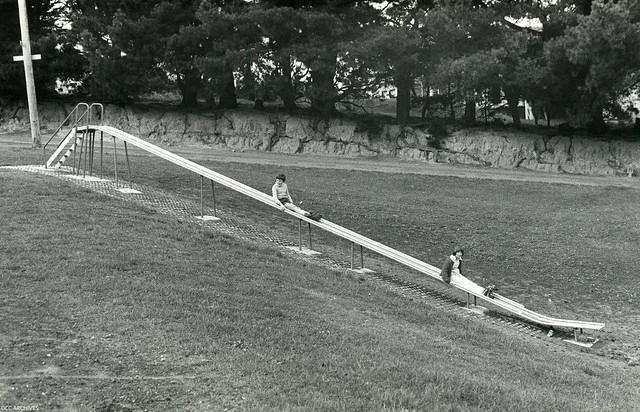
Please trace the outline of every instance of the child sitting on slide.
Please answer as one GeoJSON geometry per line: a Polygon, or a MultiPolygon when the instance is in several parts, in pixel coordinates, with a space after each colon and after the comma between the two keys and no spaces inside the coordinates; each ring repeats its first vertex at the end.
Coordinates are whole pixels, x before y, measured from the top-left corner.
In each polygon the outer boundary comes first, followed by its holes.
{"type": "MultiPolygon", "coordinates": [[[[445,261],[440,275],[445,283],[450,284],[452,283],[459,286],[463,286],[473,290],[481,287],[462,275],[461,267],[462,265],[462,257],[464,254],[464,250],[458,247],[454,251],[445,261]]],[[[482,294],[493,299],[493,292],[497,289],[495,285],[491,285],[482,290],[482,294]]]]}
{"type": "Polygon", "coordinates": [[[277,205],[281,206],[281,210],[288,209],[296,213],[314,220],[319,221],[322,216],[318,214],[308,212],[302,209],[293,203],[290,193],[289,193],[287,184],[285,182],[287,177],[283,174],[279,174],[276,178],[276,180],[272,188],[272,195],[277,205]]]}

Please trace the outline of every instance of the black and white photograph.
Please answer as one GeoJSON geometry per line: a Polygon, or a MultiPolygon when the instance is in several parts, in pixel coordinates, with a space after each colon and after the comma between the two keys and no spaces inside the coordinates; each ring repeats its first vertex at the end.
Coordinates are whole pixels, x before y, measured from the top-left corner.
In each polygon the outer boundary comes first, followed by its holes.
{"type": "Polygon", "coordinates": [[[640,412],[640,93],[640,0],[0,0],[0,411],[139,412],[286,412],[640,412]]]}

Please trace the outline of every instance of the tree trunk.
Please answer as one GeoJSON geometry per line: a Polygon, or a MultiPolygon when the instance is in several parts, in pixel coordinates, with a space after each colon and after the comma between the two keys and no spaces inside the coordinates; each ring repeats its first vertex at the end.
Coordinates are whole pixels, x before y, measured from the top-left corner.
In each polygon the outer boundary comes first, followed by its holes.
{"type": "Polygon", "coordinates": [[[223,75],[222,73],[220,98],[218,107],[225,109],[234,109],[238,107],[237,99],[235,92],[235,81],[234,77],[233,72],[230,68],[225,68],[223,75]]]}
{"type": "Polygon", "coordinates": [[[551,116],[548,112],[546,108],[545,110],[546,122],[547,127],[550,127],[551,125],[551,116]]]}
{"type": "Polygon", "coordinates": [[[245,97],[250,100],[255,100],[257,97],[257,89],[258,89],[254,74],[251,69],[251,64],[245,64],[243,68],[243,88],[242,92],[245,97]]]}
{"type": "Polygon", "coordinates": [[[335,74],[335,65],[337,57],[334,55],[331,59],[323,60],[312,66],[312,83],[309,92],[309,96],[311,100],[311,106],[313,110],[324,116],[329,116],[335,112],[336,91],[333,82],[335,74]]]}
{"type": "Polygon", "coordinates": [[[430,108],[430,98],[431,100],[430,93],[430,89],[428,86],[426,95],[423,99],[423,104],[421,112],[421,118],[423,121],[426,117],[426,113],[430,108]]]}
{"type": "Polygon", "coordinates": [[[574,3],[576,7],[576,11],[581,14],[586,16],[591,14],[593,0],[576,0],[574,3]]]}
{"type": "Polygon", "coordinates": [[[603,113],[603,106],[593,106],[590,111],[590,121],[588,125],[588,129],[592,132],[596,133],[600,133],[606,130],[607,126],[604,120],[603,113]]]}
{"type": "Polygon", "coordinates": [[[464,122],[469,125],[473,125],[476,121],[476,102],[474,96],[469,96],[465,104],[465,110],[463,118],[464,122]]]}
{"type": "Polygon", "coordinates": [[[431,104],[431,85],[430,87],[427,83],[427,87],[424,87],[424,82],[422,85],[423,89],[422,90],[422,109],[420,113],[420,119],[424,120],[427,116],[427,112],[429,111],[431,104]],[[424,92],[426,88],[426,96],[424,92]]]}
{"type": "Polygon", "coordinates": [[[514,126],[521,126],[520,114],[518,110],[519,96],[518,94],[510,90],[504,89],[505,95],[508,104],[509,110],[514,126]]]}
{"type": "Polygon", "coordinates": [[[201,88],[201,79],[200,72],[196,69],[192,69],[184,73],[177,76],[178,81],[177,83],[182,95],[182,100],[181,105],[185,107],[196,107],[198,104],[197,97],[198,99],[198,92],[201,88]]]}
{"type": "Polygon", "coordinates": [[[451,87],[451,83],[449,83],[447,87],[448,87],[447,95],[449,100],[450,119],[452,123],[456,120],[454,103],[454,99],[452,95],[451,87]]]}
{"type": "Polygon", "coordinates": [[[396,123],[402,125],[407,125],[410,119],[411,99],[411,92],[412,80],[410,76],[406,75],[398,75],[396,78],[397,93],[396,112],[396,123]]]}
{"type": "Polygon", "coordinates": [[[292,82],[292,71],[290,61],[290,56],[286,55],[280,59],[280,78],[279,82],[278,93],[283,102],[285,111],[293,111],[296,107],[296,98],[295,89],[292,82]]]}

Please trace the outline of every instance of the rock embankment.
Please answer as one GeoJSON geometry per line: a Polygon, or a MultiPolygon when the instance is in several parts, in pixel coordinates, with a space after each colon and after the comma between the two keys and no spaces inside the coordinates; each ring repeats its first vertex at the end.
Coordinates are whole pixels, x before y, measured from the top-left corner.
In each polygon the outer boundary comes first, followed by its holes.
{"type": "MultiPolygon", "coordinates": [[[[287,153],[310,153],[326,156],[394,156],[398,159],[437,163],[469,164],[501,168],[519,168],[549,172],[594,175],[627,175],[631,171],[640,170],[640,142],[600,139],[576,136],[544,136],[524,131],[506,130],[502,131],[479,128],[459,130],[444,138],[435,138],[426,128],[391,125],[376,125],[343,118],[321,120],[279,113],[269,113],[245,109],[235,111],[194,113],[150,107],[121,107],[109,105],[105,108],[105,123],[146,139],[165,143],[198,142],[208,145],[218,145],[237,150],[251,150],[287,153]]],[[[1,107],[0,112],[0,131],[28,130],[29,125],[27,108],[1,107]]],[[[57,103],[42,103],[40,107],[42,129],[53,131],[68,114],[72,107],[57,103]]]]}

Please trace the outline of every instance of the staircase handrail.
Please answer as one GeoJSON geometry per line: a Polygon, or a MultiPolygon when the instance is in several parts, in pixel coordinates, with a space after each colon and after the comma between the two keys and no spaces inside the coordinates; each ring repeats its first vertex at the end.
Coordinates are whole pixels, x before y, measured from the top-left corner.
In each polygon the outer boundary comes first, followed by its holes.
{"type": "Polygon", "coordinates": [[[104,106],[100,103],[92,103],[89,107],[89,115],[87,123],[87,127],[90,124],[94,124],[92,121],[92,109],[95,107],[99,108],[100,117],[98,125],[102,125],[103,124],[104,116],[104,106]]]}
{"type": "MultiPolygon", "coordinates": [[[[43,164],[45,163],[46,151],[46,147],[57,134],[64,126],[74,113],[76,116],[75,120],[71,127],[72,128],[76,127],[77,125],[82,119],[90,111],[91,107],[89,104],[83,102],[77,104],[74,108],[61,123],[56,130],[47,141],[43,146],[43,151],[42,160],[43,164]],[[85,111],[78,117],[78,111],[80,107],[85,107],[85,111]]],[[[57,150],[64,140],[63,138],[59,143],[55,150],[57,150]]],[[[87,119],[87,126],[89,123],[89,119],[87,119]]],[[[101,116],[101,122],[102,120],[102,114],[101,116]]]]}

